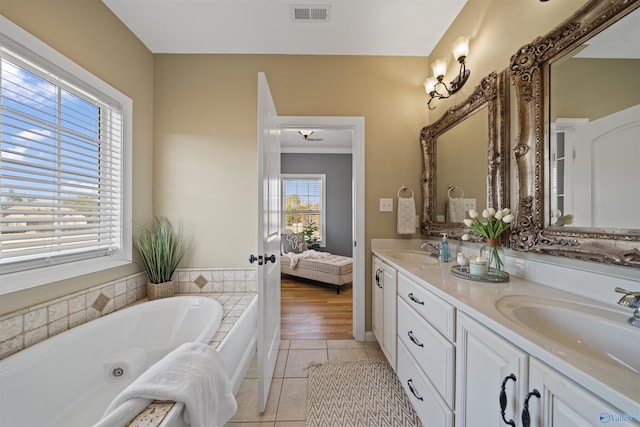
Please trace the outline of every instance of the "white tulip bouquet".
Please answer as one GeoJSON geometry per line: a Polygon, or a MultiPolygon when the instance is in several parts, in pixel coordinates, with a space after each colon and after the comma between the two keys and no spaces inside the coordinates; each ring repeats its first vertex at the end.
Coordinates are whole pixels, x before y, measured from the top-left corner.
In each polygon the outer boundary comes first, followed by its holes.
{"type": "MultiPolygon", "coordinates": [[[[515,218],[511,213],[509,208],[502,209],[497,211],[493,208],[483,209],[482,216],[488,221],[485,223],[480,222],[478,212],[473,209],[468,211],[469,217],[472,219],[466,219],[463,221],[466,226],[472,229],[473,233],[477,235],[482,236],[489,240],[496,240],[504,231],[508,229],[515,218]]],[[[464,234],[461,238],[464,240],[470,240],[470,234],[464,234]]]]}
{"type": "MultiPolygon", "coordinates": [[[[464,219],[464,224],[472,230],[474,234],[485,237],[487,240],[488,250],[485,246],[481,250],[481,255],[484,251],[488,251],[488,258],[489,266],[498,271],[502,271],[503,263],[500,257],[500,250],[497,245],[497,240],[502,233],[510,227],[515,218],[508,208],[496,211],[493,207],[482,210],[482,217],[487,220],[484,224],[480,221],[478,212],[472,209],[467,212],[471,219],[464,219]]],[[[463,234],[460,239],[467,241],[471,238],[469,234],[463,234]]]]}

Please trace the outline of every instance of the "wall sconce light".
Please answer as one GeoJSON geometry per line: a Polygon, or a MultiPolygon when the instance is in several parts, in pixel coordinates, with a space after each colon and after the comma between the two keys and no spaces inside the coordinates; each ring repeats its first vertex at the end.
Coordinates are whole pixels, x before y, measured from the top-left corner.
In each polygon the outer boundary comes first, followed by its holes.
{"type": "Polygon", "coordinates": [[[429,78],[424,82],[425,89],[430,98],[427,105],[430,110],[436,109],[430,105],[434,99],[444,99],[449,97],[463,87],[467,80],[471,71],[466,69],[466,60],[469,50],[469,36],[461,36],[453,43],[453,56],[460,65],[459,74],[451,81],[449,86],[443,81],[446,73],[447,63],[447,59],[437,59],[432,65],[432,69],[434,77],[429,78]]]}
{"type": "Polygon", "coordinates": [[[306,141],[310,135],[314,133],[313,131],[309,130],[299,130],[298,132],[306,141]]]}

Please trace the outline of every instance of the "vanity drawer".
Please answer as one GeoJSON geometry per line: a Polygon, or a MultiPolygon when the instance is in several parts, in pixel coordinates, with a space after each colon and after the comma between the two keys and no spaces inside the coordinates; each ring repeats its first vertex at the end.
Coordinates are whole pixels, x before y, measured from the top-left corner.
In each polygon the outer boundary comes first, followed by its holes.
{"type": "Polygon", "coordinates": [[[451,341],[455,341],[455,308],[451,305],[419,285],[414,282],[403,274],[398,273],[398,295],[411,307],[446,337],[451,341]]]}
{"type": "Polygon", "coordinates": [[[454,345],[445,338],[414,311],[400,298],[398,304],[398,339],[403,343],[422,369],[431,383],[449,406],[453,408],[454,396],[455,370],[455,354],[454,345]]]}
{"type": "Polygon", "coordinates": [[[415,362],[402,342],[399,342],[397,352],[397,375],[419,418],[424,426],[432,426],[453,427],[453,413],[442,400],[437,392],[425,377],[421,370],[417,366],[415,362]]]}

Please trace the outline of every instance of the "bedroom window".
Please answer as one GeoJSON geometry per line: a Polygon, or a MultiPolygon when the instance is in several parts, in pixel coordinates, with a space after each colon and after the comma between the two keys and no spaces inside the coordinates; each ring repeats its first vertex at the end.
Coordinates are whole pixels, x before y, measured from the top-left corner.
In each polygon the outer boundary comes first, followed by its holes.
{"type": "Polygon", "coordinates": [[[131,259],[129,172],[130,129],[125,125],[131,114],[131,100],[43,43],[3,18],[0,55],[0,275],[2,282],[0,294],[124,264],[131,259]]]}
{"type": "Polygon", "coordinates": [[[290,229],[295,232],[306,232],[312,243],[322,247],[326,246],[326,199],[325,190],[326,174],[282,174],[283,228],[290,229]]]}

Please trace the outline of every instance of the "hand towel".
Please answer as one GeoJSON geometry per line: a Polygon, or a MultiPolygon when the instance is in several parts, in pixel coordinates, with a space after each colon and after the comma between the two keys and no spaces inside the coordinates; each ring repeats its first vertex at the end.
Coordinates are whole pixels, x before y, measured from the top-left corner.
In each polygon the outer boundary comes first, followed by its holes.
{"type": "Polygon", "coordinates": [[[111,402],[103,417],[129,399],[140,398],[155,400],[166,400],[185,403],[183,418],[186,423],[196,427],[212,427],[223,426],[233,415],[237,409],[237,404],[220,354],[214,349],[203,343],[185,343],[165,356],[136,379],[111,402]]]}
{"type": "Polygon", "coordinates": [[[416,226],[416,212],[415,201],[413,197],[403,198],[398,197],[397,222],[397,234],[414,234],[416,226]]]}

